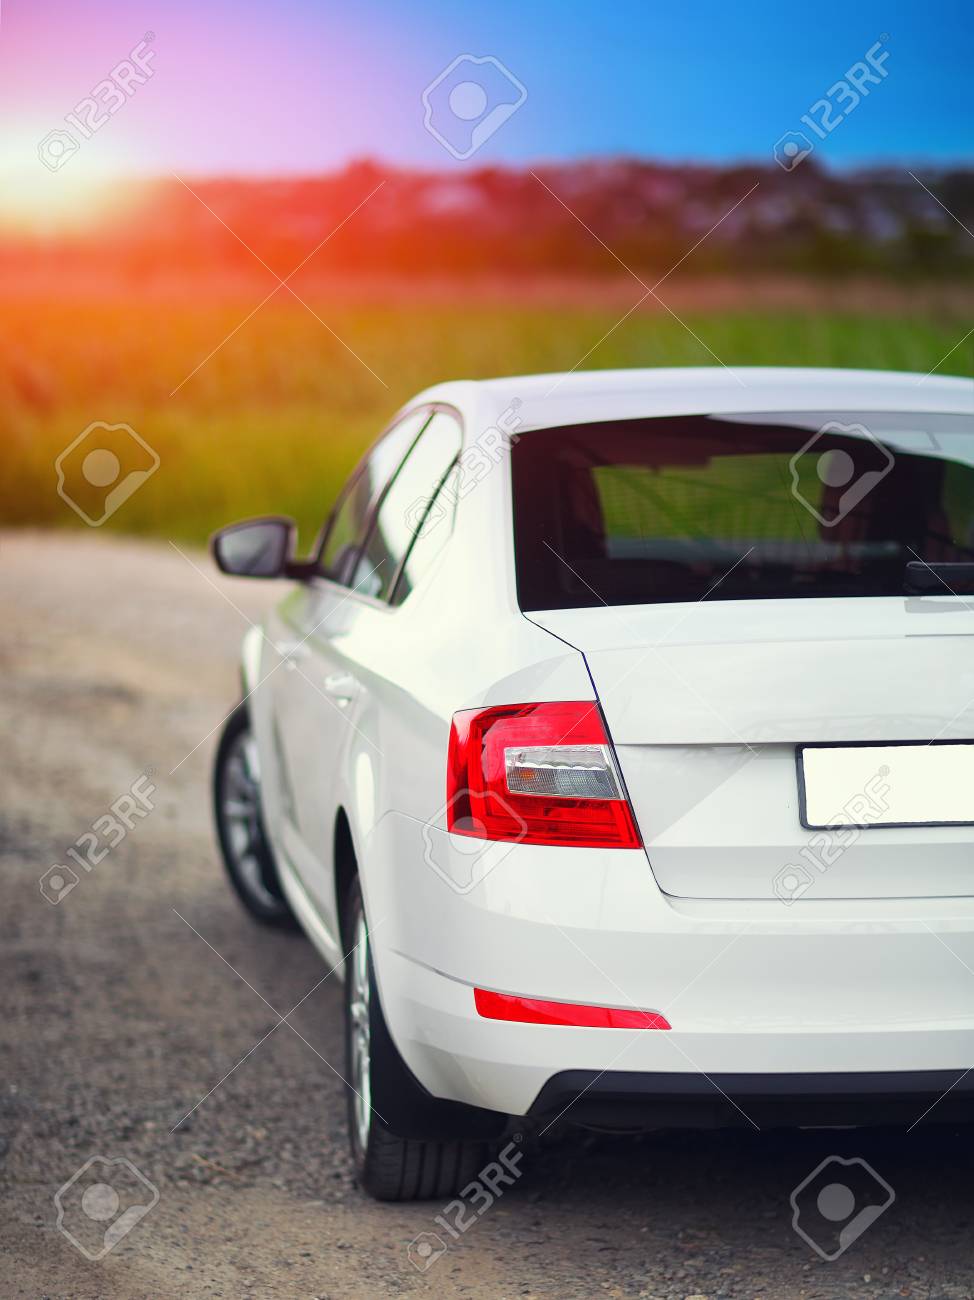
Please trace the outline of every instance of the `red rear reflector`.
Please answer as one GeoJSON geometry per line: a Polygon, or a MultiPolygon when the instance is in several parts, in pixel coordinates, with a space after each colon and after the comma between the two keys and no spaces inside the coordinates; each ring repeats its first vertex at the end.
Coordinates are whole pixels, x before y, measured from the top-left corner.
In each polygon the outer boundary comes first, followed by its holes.
{"type": "Polygon", "coordinates": [[[474,988],[476,1010],[483,1018],[549,1025],[668,1030],[672,1028],[664,1016],[657,1012],[541,1000],[510,995],[474,988]]]}
{"type": "Polygon", "coordinates": [[[584,701],[499,706],[455,713],[451,730],[447,778],[447,825],[450,832],[491,840],[587,847],[638,848],[642,845],[598,704],[584,701]]]}

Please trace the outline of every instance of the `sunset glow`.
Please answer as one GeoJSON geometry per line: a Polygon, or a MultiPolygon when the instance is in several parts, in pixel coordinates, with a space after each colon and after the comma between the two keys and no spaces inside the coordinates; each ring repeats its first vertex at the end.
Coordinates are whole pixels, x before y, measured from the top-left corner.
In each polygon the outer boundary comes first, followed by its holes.
{"type": "MultiPolygon", "coordinates": [[[[0,228],[18,232],[31,231],[40,236],[89,231],[129,215],[139,206],[138,186],[133,183],[131,159],[120,150],[89,159],[70,155],[57,171],[42,164],[38,156],[39,142],[21,134],[0,142],[0,173],[4,177],[0,193],[0,228]]],[[[55,138],[47,147],[63,143],[55,138]]],[[[56,162],[61,155],[51,154],[56,162]]]]}

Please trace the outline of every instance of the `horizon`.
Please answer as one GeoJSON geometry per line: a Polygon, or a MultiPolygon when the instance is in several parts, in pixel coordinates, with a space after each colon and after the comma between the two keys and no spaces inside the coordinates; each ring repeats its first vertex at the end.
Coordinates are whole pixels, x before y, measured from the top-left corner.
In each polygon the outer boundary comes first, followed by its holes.
{"type": "MultiPolygon", "coordinates": [[[[477,185],[494,177],[526,178],[544,173],[569,172],[579,176],[615,168],[652,171],[686,178],[727,177],[739,172],[759,177],[755,185],[781,182],[793,168],[786,165],[779,171],[774,158],[716,161],[696,159],[679,160],[619,153],[615,155],[588,155],[539,161],[479,159],[460,170],[436,162],[416,163],[373,156],[352,157],[317,170],[255,172],[251,171],[118,173],[102,169],[79,170],[69,156],[65,169],[37,167],[23,179],[0,190],[0,240],[6,243],[28,235],[45,241],[66,235],[111,234],[145,213],[152,195],[184,189],[189,193],[212,187],[312,186],[339,182],[360,175],[366,186],[371,172],[381,185],[402,179],[431,185],[477,185]]],[[[974,163],[946,161],[926,164],[852,162],[842,167],[812,151],[804,162],[805,185],[794,194],[797,199],[814,173],[822,185],[833,181],[846,185],[916,184],[924,188],[923,175],[935,186],[974,174],[974,163]]],[[[931,203],[943,205],[932,191],[927,191],[931,203]]],[[[361,199],[366,202],[373,196],[363,191],[361,199]]]]}

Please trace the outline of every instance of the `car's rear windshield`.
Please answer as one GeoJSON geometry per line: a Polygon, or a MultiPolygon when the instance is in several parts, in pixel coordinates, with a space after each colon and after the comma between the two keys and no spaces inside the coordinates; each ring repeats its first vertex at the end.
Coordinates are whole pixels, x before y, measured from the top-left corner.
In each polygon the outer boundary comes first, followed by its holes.
{"type": "Polygon", "coordinates": [[[903,594],[907,563],[974,562],[974,416],[946,414],[821,412],[700,415],[595,423],[524,433],[512,448],[514,526],[519,603],[526,610],[701,600],[888,595],[903,594]]]}

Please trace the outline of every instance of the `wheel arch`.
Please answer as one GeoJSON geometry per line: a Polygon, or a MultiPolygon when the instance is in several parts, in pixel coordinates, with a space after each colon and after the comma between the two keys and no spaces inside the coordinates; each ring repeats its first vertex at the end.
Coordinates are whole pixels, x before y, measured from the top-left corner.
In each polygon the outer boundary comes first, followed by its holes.
{"type": "Polygon", "coordinates": [[[242,640],[240,664],[242,692],[245,700],[252,694],[260,679],[260,670],[261,654],[264,637],[263,629],[255,625],[246,632],[242,640]]]}
{"type": "Polygon", "coordinates": [[[342,952],[348,952],[349,937],[346,933],[346,903],[350,886],[358,874],[358,861],[353,840],[350,822],[344,807],[340,805],[337,810],[333,838],[333,864],[336,911],[342,952]]]}

